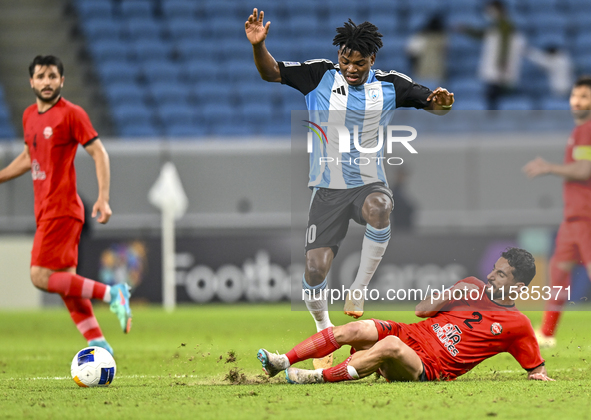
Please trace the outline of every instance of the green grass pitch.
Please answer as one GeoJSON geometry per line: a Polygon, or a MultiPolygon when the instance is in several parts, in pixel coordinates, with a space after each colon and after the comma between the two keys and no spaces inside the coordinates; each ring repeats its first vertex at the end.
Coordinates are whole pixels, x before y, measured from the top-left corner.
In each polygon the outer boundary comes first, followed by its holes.
{"type": "MultiPolygon", "coordinates": [[[[527,381],[525,373],[508,353],[491,358],[457,381],[430,383],[389,383],[372,377],[356,382],[316,385],[288,385],[281,374],[269,381],[262,374],[256,353],[260,347],[284,352],[315,331],[309,313],[291,311],[289,305],[245,305],[228,305],[184,306],[169,314],[156,307],[134,307],[134,327],[129,335],[122,334],[115,318],[103,305],[96,310],[105,335],[115,350],[118,369],[114,383],[108,388],[80,389],[70,378],[69,366],[74,354],[85,345],[64,308],[27,312],[0,312],[0,418],[5,419],[75,419],[144,419],[157,418],[230,419],[359,419],[363,418],[422,419],[472,419],[485,418],[514,419],[591,418],[591,383],[589,377],[591,357],[591,312],[566,312],[560,327],[556,349],[542,351],[550,376],[558,381],[551,383],[527,381]]],[[[418,319],[411,312],[374,312],[366,315],[409,323],[418,319]]],[[[334,312],[332,321],[341,325],[351,319],[334,312]]],[[[348,349],[340,349],[335,358],[340,362],[348,353],[348,349]]],[[[535,325],[539,322],[541,313],[528,313],[535,325]]],[[[309,360],[301,365],[311,367],[309,360]]]]}

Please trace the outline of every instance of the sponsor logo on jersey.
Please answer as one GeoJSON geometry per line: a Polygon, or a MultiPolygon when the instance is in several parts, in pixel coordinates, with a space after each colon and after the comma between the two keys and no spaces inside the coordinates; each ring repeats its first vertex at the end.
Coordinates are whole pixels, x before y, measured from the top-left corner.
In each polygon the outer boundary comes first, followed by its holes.
{"type": "Polygon", "coordinates": [[[369,96],[372,100],[377,101],[379,98],[380,94],[379,90],[375,88],[371,88],[368,92],[369,96]]]}
{"type": "Polygon", "coordinates": [[[492,334],[495,335],[499,335],[501,334],[503,329],[501,324],[496,322],[492,324],[490,328],[492,334]]]}
{"type": "Polygon", "coordinates": [[[346,96],[345,87],[343,86],[341,86],[331,91],[334,93],[336,93],[340,95],[346,96]]]}
{"type": "Polygon", "coordinates": [[[49,127],[45,127],[44,131],[43,129],[43,134],[46,139],[49,139],[53,134],[53,132],[52,127],[48,126],[49,127]]]}
{"type": "Polygon", "coordinates": [[[45,180],[46,178],[46,174],[45,172],[40,170],[40,166],[37,160],[35,159],[34,159],[31,164],[31,168],[32,178],[34,180],[45,180]]]}
{"type": "Polygon", "coordinates": [[[456,346],[461,340],[461,336],[462,332],[458,326],[450,323],[440,327],[439,322],[431,326],[436,335],[439,340],[451,355],[455,357],[459,352],[456,346]]]}
{"type": "Polygon", "coordinates": [[[283,63],[285,67],[290,67],[301,66],[301,63],[299,62],[284,61],[283,63]]]}

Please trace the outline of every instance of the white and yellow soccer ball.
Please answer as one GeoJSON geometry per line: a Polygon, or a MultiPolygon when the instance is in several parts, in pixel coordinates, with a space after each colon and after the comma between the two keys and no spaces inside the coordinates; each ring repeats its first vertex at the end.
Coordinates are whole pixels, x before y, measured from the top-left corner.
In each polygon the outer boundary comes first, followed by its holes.
{"type": "Polygon", "coordinates": [[[73,358],[71,366],[71,374],[74,381],[81,387],[105,387],[111,384],[116,374],[116,364],[111,354],[103,348],[99,347],[88,347],[79,351],[73,358]]]}

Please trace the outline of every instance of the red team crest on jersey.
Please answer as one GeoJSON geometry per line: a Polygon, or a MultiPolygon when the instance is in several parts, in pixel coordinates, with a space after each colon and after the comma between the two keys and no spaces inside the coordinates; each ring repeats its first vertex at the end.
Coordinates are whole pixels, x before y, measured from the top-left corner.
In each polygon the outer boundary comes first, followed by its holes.
{"type": "Polygon", "coordinates": [[[46,139],[49,139],[53,134],[53,132],[52,127],[48,126],[49,127],[45,127],[43,131],[43,134],[46,139]]]}
{"type": "Polygon", "coordinates": [[[492,324],[490,329],[492,334],[495,335],[500,335],[502,332],[502,326],[500,323],[496,323],[496,322],[492,324]]]}

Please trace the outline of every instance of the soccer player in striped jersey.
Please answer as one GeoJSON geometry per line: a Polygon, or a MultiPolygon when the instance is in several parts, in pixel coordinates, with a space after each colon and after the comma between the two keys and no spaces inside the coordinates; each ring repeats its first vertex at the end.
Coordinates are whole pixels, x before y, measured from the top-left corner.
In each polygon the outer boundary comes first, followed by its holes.
{"type": "MultiPolygon", "coordinates": [[[[351,20],[338,29],[332,44],[338,47],[338,64],[322,59],[303,62],[277,62],[266,48],[265,42],[271,22],[263,23],[264,12],[254,9],[245,24],[246,35],[253,47],[254,60],[261,77],[266,81],[287,84],[304,94],[312,123],[316,125],[328,121],[346,126],[352,134],[355,126],[361,127],[359,131],[360,145],[365,150],[375,148],[373,153],[361,153],[355,148],[354,139],[350,139],[351,153],[341,153],[338,146],[339,134],[336,128],[329,128],[325,144],[315,145],[310,158],[309,186],[313,191],[306,234],[306,265],[302,286],[307,292],[304,301],[315,320],[318,332],[331,326],[326,299],[321,292],[327,288],[326,278],[340,243],[345,238],[350,218],[367,227],[362,247],[359,271],[350,289],[364,292],[381,260],[390,238],[390,226],[389,217],[394,204],[383,169],[383,148],[377,148],[379,126],[386,126],[391,117],[391,111],[398,107],[411,107],[444,113],[450,110],[454,101],[453,94],[442,88],[433,91],[415,83],[407,76],[394,71],[386,72],[372,69],[378,49],[382,46],[381,36],[376,26],[368,22],[356,26],[351,20]]],[[[362,316],[364,300],[355,298],[360,293],[347,295],[345,313],[355,318],[362,316]]],[[[330,354],[324,362],[315,361],[315,365],[333,363],[330,354]]]]}
{"type": "Polygon", "coordinates": [[[563,164],[553,164],[539,157],[529,162],[523,169],[529,178],[550,174],[563,178],[564,215],[556,239],[555,250],[550,262],[550,279],[552,287],[562,287],[556,298],[547,300],[541,328],[536,334],[541,347],[552,347],[556,346],[555,333],[562,309],[568,297],[565,290],[570,284],[571,273],[575,265],[582,263],[591,279],[591,76],[583,76],[576,81],[570,95],[570,105],[576,126],[573,130],[566,147],[563,164]]]}
{"type": "Polygon", "coordinates": [[[60,294],[77,328],[90,345],[104,348],[113,354],[111,346],[107,343],[93,312],[91,299],[101,300],[110,304],[110,308],[117,316],[124,333],[128,333],[131,327],[131,311],[129,305],[129,287],[123,284],[111,286],[77,275],[78,245],[84,220],[84,210],[82,202],[77,193],[74,159],[79,145],[83,146],[95,162],[98,185],[98,197],[92,209],[92,217],[96,216],[99,223],[107,223],[112,213],[109,203],[110,172],[108,155],[86,113],[82,108],[62,98],[61,91],[64,81],[64,69],[60,58],[50,55],[35,57],[29,68],[31,87],[36,96],[36,103],[26,109],[23,116],[23,125],[25,140],[23,152],[6,167],[0,171],[0,184],[30,171],[34,187],[36,230],[32,248],[30,274],[33,285],[46,292],[60,294]]]}

